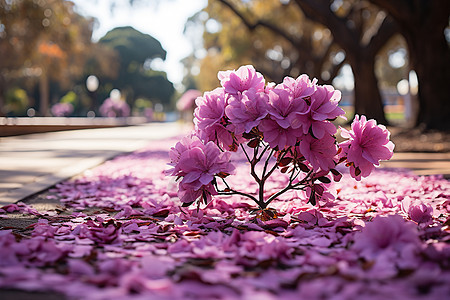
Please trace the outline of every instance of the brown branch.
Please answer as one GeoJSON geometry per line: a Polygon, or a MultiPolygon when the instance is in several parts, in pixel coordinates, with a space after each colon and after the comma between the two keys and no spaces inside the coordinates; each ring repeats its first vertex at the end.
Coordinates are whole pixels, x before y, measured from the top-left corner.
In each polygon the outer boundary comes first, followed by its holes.
{"type": "Polygon", "coordinates": [[[328,81],[325,83],[330,84],[331,84],[332,80],[337,76],[340,70],[347,61],[348,60],[344,59],[338,64],[333,66],[330,72],[330,77],[328,81]]]}
{"type": "Polygon", "coordinates": [[[232,10],[234,14],[240,18],[244,24],[250,31],[254,31],[258,27],[264,27],[277,34],[281,36],[295,47],[300,47],[300,41],[283,30],[274,24],[268,22],[264,20],[258,20],[253,23],[248,20],[233,4],[226,0],[217,0],[220,2],[231,10],[232,10]]]}
{"type": "Polygon", "coordinates": [[[295,0],[296,3],[304,13],[306,17],[327,27],[331,32],[337,43],[348,53],[356,53],[359,49],[359,44],[358,33],[347,26],[347,20],[338,16],[332,11],[328,0],[295,0]]]}
{"type": "Polygon", "coordinates": [[[394,18],[400,21],[404,21],[411,17],[410,16],[415,14],[414,12],[413,5],[414,4],[410,3],[415,1],[407,0],[398,0],[394,1],[390,0],[370,0],[368,1],[372,3],[391,14],[394,18]]]}
{"type": "Polygon", "coordinates": [[[374,34],[369,42],[366,47],[367,51],[371,52],[374,57],[386,43],[389,39],[399,32],[399,29],[397,25],[394,21],[390,16],[386,16],[383,21],[378,30],[376,34],[374,34]]]}

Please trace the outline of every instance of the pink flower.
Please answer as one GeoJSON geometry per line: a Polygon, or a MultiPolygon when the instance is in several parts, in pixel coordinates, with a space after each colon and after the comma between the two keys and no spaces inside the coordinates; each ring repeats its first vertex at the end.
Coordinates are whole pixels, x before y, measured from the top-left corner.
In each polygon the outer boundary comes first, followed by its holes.
{"type": "Polygon", "coordinates": [[[222,88],[218,88],[213,91],[204,93],[204,97],[197,97],[196,102],[197,108],[195,109],[194,116],[195,116],[194,121],[199,137],[206,142],[213,141],[222,147],[227,149],[231,149],[234,142],[234,138],[231,133],[226,127],[226,126],[230,125],[225,116],[225,108],[227,105],[227,96],[222,88]]]}
{"type": "Polygon", "coordinates": [[[217,195],[217,192],[212,184],[210,183],[206,185],[202,185],[201,187],[196,190],[194,189],[192,185],[188,183],[186,184],[185,184],[181,182],[179,186],[179,189],[177,194],[180,199],[181,202],[186,203],[191,203],[202,197],[203,200],[208,203],[212,200],[212,195],[217,195]]]}
{"type": "Polygon", "coordinates": [[[110,98],[106,98],[100,107],[99,110],[100,110],[100,114],[105,117],[128,117],[130,114],[130,108],[128,104],[124,101],[122,100],[114,100],[110,98]]]}
{"type": "Polygon", "coordinates": [[[386,217],[376,216],[372,222],[367,223],[363,230],[355,235],[353,248],[365,258],[370,260],[387,251],[398,254],[399,255],[404,254],[404,250],[412,248],[417,250],[420,244],[417,230],[412,223],[406,221],[398,215],[390,215],[386,217]]]}
{"type": "Polygon", "coordinates": [[[244,92],[245,90],[254,89],[257,91],[264,91],[265,81],[263,75],[255,70],[253,66],[248,65],[246,66],[242,66],[237,70],[221,71],[218,73],[218,77],[222,86],[225,90],[225,92],[232,94],[238,94],[238,92],[244,92]]]}
{"type": "Polygon", "coordinates": [[[265,119],[261,121],[259,127],[260,131],[264,133],[264,139],[270,146],[272,148],[278,147],[279,150],[283,149],[287,146],[294,146],[297,140],[297,136],[299,131],[290,127],[284,128],[280,126],[277,122],[271,119],[265,119]]]}
{"type": "Polygon", "coordinates": [[[166,174],[175,176],[173,175],[180,171],[179,167],[177,167],[179,161],[182,154],[192,148],[197,147],[201,147],[203,144],[197,136],[186,136],[188,137],[183,137],[179,143],[178,141],[175,146],[170,149],[169,153],[169,157],[171,161],[171,162],[167,164],[173,167],[172,168],[166,171],[166,174]]]}
{"type": "Polygon", "coordinates": [[[197,136],[193,135],[189,136],[187,136],[182,138],[178,143],[176,143],[175,147],[170,148],[169,155],[170,161],[171,162],[167,164],[173,168],[166,170],[166,174],[174,176],[174,174],[181,170],[177,166],[179,161],[182,154],[192,148],[202,146],[203,144],[197,136]]]}
{"type": "Polygon", "coordinates": [[[279,86],[279,87],[289,91],[294,99],[308,97],[314,93],[316,89],[316,84],[317,80],[316,79],[312,81],[309,79],[308,75],[304,74],[295,79],[291,77],[285,77],[283,81],[279,86]]]}
{"type": "Polygon", "coordinates": [[[339,116],[343,116],[345,113],[338,105],[341,98],[341,92],[335,89],[329,85],[325,85],[323,86],[318,86],[315,92],[311,96],[311,115],[313,120],[321,121],[326,120],[333,120],[339,116]]]}
{"type": "Polygon", "coordinates": [[[341,97],[341,93],[333,89],[333,87],[325,85],[326,86],[317,86],[315,91],[310,98],[310,109],[304,114],[297,114],[296,118],[292,120],[292,124],[296,128],[300,126],[295,124],[301,124],[303,130],[303,134],[307,134],[311,130],[315,138],[321,139],[325,134],[334,135],[336,132],[336,127],[328,120],[333,120],[339,116],[343,116],[345,113],[338,105],[341,97]]]}
{"type": "Polygon", "coordinates": [[[341,155],[342,157],[346,156],[350,167],[351,176],[358,180],[362,177],[366,177],[374,170],[375,166],[378,166],[380,160],[387,160],[391,158],[393,154],[394,144],[389,140],[390,132],[382,125],[377,125],[375,120],[371,120],[367,121],[365,116],[361,116],[361,120],[357,114],[351,126],[351,131],[342,128],[341,136],[350,139],[339,144],[342,149],[341,155]]]}
{"type": "Polygon", "coordinates": [[[176,106],[179,111],[188,111],[195,108],[195,102],[196,98],[201,96],[201,92],[197,90],[193,89],[189,89],[183,94],[177,102],[176,106]]]}
{"type": "Polygon", "coordinates": [[[203,97],[198,97],[195,102],[197,106],[194,113],[195,118],[194,122],[197,128],[203,131],[212,126],[216,124],[221,124],[222,119],[225,113],[225,108],[227,104],[226,96],[222,88],[218,88],[212,91],[204,93],[203,97]]]}
{"type": "Polygon", "coordinates": [[[269,102],[268,117],[262,121],[259,127],[260,131],[264,133],[264,140],[273,148],[283,149],[288,146],[294,146],[298,137],[302,136],[302,131],[297,129],[303,125],[298,122],[294,123],[293,120],[298,120],[297,115],[307,113],[309,107],[303,99],[294,99],[291,93],[283,89],[276,88],[269,91],[269,102]]]}
{"type": "Polygon", "coordinates": [[[301,153],[312,166],[316,172],[320,169],[327,171],[335,167],[334,157],[337,152],[337,147],[335,143],[335,139],[330,135],[326,135],[319,139],[314,138],[309,135],[307,135],[300,139],[300,144],[299,148],[301,153]]]}
{"type": "Polygon", "coordinates": [[[179,175],[183,174],[184,177],[182,181],[183,184],[189,183],[196,191],[203,185],[209,184],[213,180],[214,175],[222,172],[226,173],[230,173],[234,171],[234,167],[230,162],[230,157],[231,153],[222,153],[218,147],[213,142],[209,142],[202,147],[195,147],[185,152],[180,158],[179,165],[181,172],[179,175]]]}
{"type": "Polygon", "coordinates": [[[229,105],[225,109],[227,117],[229,118],[231,123],[235,126],[235,133],[238,134],[246,133],[250,132],[253,128],[258,126],[260,122],[268,113],[268,95],[263,92],[256,92],[253,88],[247,91],[244,91],[241,95],[231,96],[229,101],[229,105]]]}
{"type": "MultiPolygon", "coordinates": [[[[230,161],[231,152],[222,153],[218,147],[213,142],[209,142],[205,145],[194,138],[192,142],[196,144],[187,144],[186,149],[183,149],[183,145],[179,145],[178,149],[184,150],[178,157],[171,175],[183,177],[179,187],[179,195],[182,202],[192,202],[205,193],[209,200],[212,193],[215,192],[211,183],[216,175],[220,173],[230,174],[234,171],[234,167],[230,161]]],[[[175,148],[173,152],[179,151],[175,148]]],[[[176,156],[176,153],[171,155],[176,156]]]]}
{"type": "Polygon", "coordinates": [[[407,213],[411,220],[419,224],[423,224],[428,225],[432,223],[433,219],[433,209],[430,205],[426,204],[421,201],[414,201],[409,197],[405,197],[402,202],[402,210],[407,213]]]}
{"type": "Polygon", "coordinates": [[[304,114],[308,112],[309,108],[307,104],[304,100],[299,98],[295,99],[293,97],[289,92],[283,89],[276,89],[269,91],[269,115],[271,119],[277,122],[279,126],[285,129],[291,127],[295,129],[303,125],[297,122],[294,126],[291,121],[294,120],[298,114],[304,114]]]}

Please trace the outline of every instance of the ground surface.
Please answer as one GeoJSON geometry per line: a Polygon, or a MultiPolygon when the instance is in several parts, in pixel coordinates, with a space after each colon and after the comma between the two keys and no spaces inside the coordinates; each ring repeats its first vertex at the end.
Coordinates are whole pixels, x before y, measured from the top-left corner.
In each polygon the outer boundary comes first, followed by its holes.
{"type": "Polygon", "coordinates": [[[428,153],[439,152],[443,152],[447,153],[450,152],[450,132],[432,131],[424,132],[418,129],[404,129],[397,127],[392,127],[388,129],[392,132],[391,138],[396,145],[395,152],[424,152],[428,153]]]}
{"type": "MultiPolygon", "coordinates": [[[[168,160],[167,151],[177,140],[169,139],[148,145],[135,153],[120,156],[36,196],[26,199],[26,204],[9,205],[1,211],[0,252],[0,295],[2,299],[281,299],[387,299],[445,299],[450,293],[450,234],[449,230],[450,182],[440,177],[419,177],[404,171],[379,171],[360,183],[346,176],[334,186],[336,198],[313,208],[302,193],[288,195],[271,206],[279,212],[278,219],[267,221],[256,220],[250,203],[238,197],[218,198],[205,209],[181,208],[176,196],[176,184],[162,173],[168,160]],[[427,218],[419,220],[408,208],[415,207],[427,218]]],[[[246,173],[246,166],[242,163],[234,180],[234,187],[251,192],[253,187],[246,173]]],[[[281,177],[270,185],[275,189],[284,183],[281,177]]]]}

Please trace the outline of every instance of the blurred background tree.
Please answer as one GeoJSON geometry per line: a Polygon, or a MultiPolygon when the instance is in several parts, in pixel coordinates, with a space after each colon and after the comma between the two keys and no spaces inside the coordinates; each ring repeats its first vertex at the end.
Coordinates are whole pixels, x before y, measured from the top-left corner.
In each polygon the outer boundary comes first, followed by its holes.
{"type": "MultiPolygon", "coordinates": [[[[184,89],[210,90],[218,86],[217,71],[236,68],[245,64],[252,64],[270,81],[279,82],[287,75],[295,77],[303,73],[318,79],[321,84],[332,84],[343,91],[343,105],[351,104],[355,109],[345,108],[385,123],[387,115],[392,120],[391,104],[405,104],[405,114],[416,121],[413,125],[428,129],[450,129],[450,102],[444,90],[450,79],[450,31],[449,22],[450,0],[400,0],[396,1],[380,0],[209,0],[205,8],[191,17],[185,25],[185,35],[192,41],[194,52],[183,60],[185,71],[183,82],[184,89]],[[411,117],[412,100],[418,96],[418,115],[411,117]]],[[[158,41],[129,27],[115,28],[97,43],[91,42],[94,19],[83,17],[74,12],[73,3],[67,0],[28,1],[24,0],[0,0],[0,56],[9,58],[0,60],[0,109],[11,115],[23,115],[26,107],[34,107],[47,114],[49,104],[69,99],[62,97],[73,91],[76,97],[69,97],[77,115],[85,115],[87,107],[98,106],[93,100],[103,100],[114,87],[121,90],[135,110],[142,111],[145,105],[164,104],[165,108],[173,109],[175,90],[160,67],[167,54],[158,41]],[[86,80],[91,74],[99,78],[99,87],[94,95],[86,90],[86,80]],[[11,105],[4,105],[7,98],[11,105]],[[135,99],[141,99],[137,105],[135,99]]],[[[111,0],[111,11],[125,3],[137,9],[143,5],[156,8],[160,5],[160,0],[111,0]]]]}
{"type": "Polygon", "coordinates": [[[73,80],[82,74],[84,64],[89,54],[89,48],[91,44],[92,24],[93,20],[82,17],[74,12],[72,2],[59,0],[37,1],[18,0],[10,1],[0,0],[0,56],[9,58],[0,60],[0,98],[4,99],[6,85],[10,85],[14,82],[19,82],[27,88],[32,95],[34,86],[38,82],[39,103],[34,103],[34,100],[29,104],[38,108],[41,115],[48,115],[51,93],[49,84],[54,83],[58,86],[52,90],[56,93],[58,89],[68,88],[73,80]]]}
{"type": "Polygon", "coordinates": [[[38,111],[37,115],[46,116],[50,114],[50,106],[58,102],[67,102],[67,94],[71,95],[71,103],[75,109],[73,114],[83,116],[90,110],[98,111],[100,101],[108,97],[110,91],[115,88],[120,88],[127,97],[128,102],[133,105],[136,98],[141,97],[169,106],[174,92],[173,84],[167,80],[166,74],[158,70],[158,61],[165,59],[166,53],[159,42],[152,37],[141,33],[131,28],[118,28],[108,33],[101,41],[96,43],[92,41],[92,33],[95,22],[94,18],[84,17],[75,12],[73,2],[65,0],[32,1],[28,0],[0,0],[0,65],[0,115],[26,116],[28,107],[38,111]],[[95,75],[99,80],[99,89],[93,92],[87,91],[86,80],[90,75],[95,75]]]}
{"type": "Polygon", "coordinates": [[[447,86],[450,81],[450,31],[449,27],[450,1],[444,0],[429,1],[425,0],[416,0],[412,1],[404,0],[391,1],[387,0],[369,0],[392,16],[399,25],[400,31],[406,41],[411,62],[411,67],[417,73],[418,81],[419,111],[416,126],[421,126],[428,129],[443,129],[450,130],[450,99],[448,95],[447,86]]]}
{"type": "MultiPolygon", "coordinates": [[[[280,82],[285,75],[295,76],[304,73],[316,78],[322,83],[332,83],[342,90],[342,82],[348,82],[343,88],[350,88],[354,94],[350,101],[354,106],[354,112],[365,115],[386,124],[386,104],[407,103],[405,115],[412,119],[411,112],[417,88],[415,77],[416,73],[418,78],[420,107],[415,125],[431,129],[449,129],[449,101],[443,90],[450,74],[449,53],[449,1],[388,1],[380,0],[366,1],[344,0],[250,0],[246,1],[228,0],[209,0],[206,8],[191,18],[186,25],[186,31],[201,31],[197,27],[202,28],[205,53],[188,58],[187,73],[191,78],[195,78],[200,89],[208,90],[218,85],[217,70],[232,69],[244,64],[253,64],[268,80],[280,82]],[[348,81],[348,70],[351,70],[352,81],[348,81]],[[433,54],[432,49],[437,49],[438,55],[433,54]],[[197,57],[200,62],[196,62],[192,57],[197,57]],[[403,87],[397,90],[401,82],[403,87]],[[347,80],[342,79],[347,73],[347,80]]],[[[348,98],[348,94],[344,89],[344,103],[348,98]]]]}
{"type": "Polygon", "coordinates": [[[119,65],[117,76],[106,77],[104,81],[105,86],[117,88],[125,95],[128,103],[133,107],[135,100],[139,98],[151,100],[153,104],[161,104],[166,107],[170,107],[172,98],[175,90],[172,83],[167,78],[166,73],[159,70],[159,66],[166,57],[166,52],[162,47],[159,41],[147,34],[144,34],[131,27],[120,27],[112,30],[99,40],[99,44],[107,47],[116,51],[118,55],[119,65]]]}
{"type": "Polygon", "coordinates": [[[216,63],[222,61],[229,66],[231,62],[239,64],[251,63],[269,79],[279,83],[287,75],[295,77],[303,73],[319,79],[320,83],[330,84],[339,73],[340,68],[347,62],[351,67],[354,76],[354,112],[360,114],[364,114],[383,123],[387,123],[384,113],[382,100],[375,71],[375,60],[378,53],[384,45],[396,32],[393,21],[377,8],[365,1],[313,1],[314,8],[306,7],[302,1],[282,1],[274,0],[268,1],[256,0],[243,2],[231,0],[210,0],[208,6],[205,10],[214,21],[220,23],[222,30],[214,32],[208,29],[209,18],[205,24],[205,46],[209,51],[202,65],[201,73],[206,72],[205,68],[211,67],[212,55],[216,63]]]}

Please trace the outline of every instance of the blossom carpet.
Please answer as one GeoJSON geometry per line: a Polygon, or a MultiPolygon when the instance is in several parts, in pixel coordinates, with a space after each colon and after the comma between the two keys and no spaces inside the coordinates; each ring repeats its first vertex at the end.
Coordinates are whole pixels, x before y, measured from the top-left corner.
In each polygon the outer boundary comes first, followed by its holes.
{"type": "MultiPolygon", "coordinates": [[[[440,177],[417,177],[405,171],[379,169],[368,178],[356,182],[347,173],[331,190],[335,189],[334,200],[321,201],[315,206],[307,204],[308,198],[300,191],[290,193],[271,203],[270,208],[277,210],[277,219],[256,218],[254,204],[237,196],[217,197],[205,207],[183,208],[177,196],[177,183],[165,174],[169,148],[176,143],[175,138],[152,144],[142,150],[118,157],[73,179],[60,183],[45,195],[50,200],[59,200],[63,205],[58,209],[40,210],[24,203],[13,204],[0,208],[0,217],[3,221],[13,218],[19,214],[37,218],[37,222],[25,228],[4,225],[0,232],[0,288],[34,292],[53,292],[67,299],[391,299],[448,299],[450,292],[450,182],[440,177]]],[[[248,175],[248,165],[243,161],[237,165],[237,174],[229,181],[235,188],[251,193],[256,189],[248,175]]],[[[266,188],[276,189],[285,184],[285,179],[279,175],[266,188]]]]}

